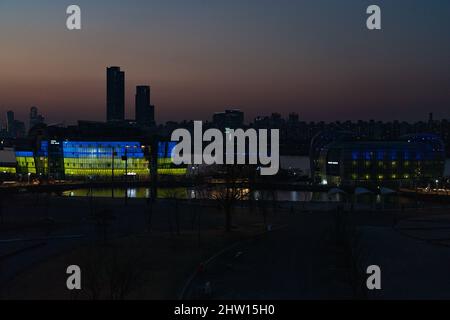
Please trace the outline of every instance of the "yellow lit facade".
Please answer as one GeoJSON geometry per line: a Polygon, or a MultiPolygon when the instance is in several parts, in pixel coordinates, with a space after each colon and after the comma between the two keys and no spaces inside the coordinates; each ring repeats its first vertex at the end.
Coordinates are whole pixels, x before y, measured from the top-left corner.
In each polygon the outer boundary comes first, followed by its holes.
{"type": "MultiPolygon", "coordinates": [[[[138,142],[70,141],[47,141],[43,140],[36,153],[32,151],[15,151],[15,163],[0,164],[0,173],[7,174],[28,174],[46,176],[56,179],[109,179],[113,177],[119,180],[125,177],[140,180],[150,179],[151,173],[151,148],[138,142]]],[[[158,151],[156,163],[157,167],[157,174],[180,176],[187,174],[187,166],[174,166],[172,154],[175,144],[170,142],[161,142],[158,146],[158,151]]]]}
{"type": "Polygon", "coordinates": [[[17,168],[16,173],[21,174],[36,174],[36,168],[35,159],[32,151],[17,151],[16,154],[17,168]]]}
{"type": "Polygon", "coordinates": [[[174,165],[173,160],[173,150],[177,143],[171,142],[160,142],[158,146],[157,161],[157,171],[158,175],[162,175],[181,176],[187,174],[187,166],[178,166],[174,165]]]}

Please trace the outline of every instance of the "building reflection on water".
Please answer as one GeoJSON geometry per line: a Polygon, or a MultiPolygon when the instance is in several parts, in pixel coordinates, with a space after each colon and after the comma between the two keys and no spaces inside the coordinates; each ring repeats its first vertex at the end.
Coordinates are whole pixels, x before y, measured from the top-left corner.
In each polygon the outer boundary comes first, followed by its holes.
{"type": "MultiPolygon", "coordinates": [[[[342,202],[346,200],[344,195],[338,194],[329,194],[325,192],[299,191],[276,190],[270,191],[264,191],[256,190],[252,192],[248,189],[244,188],[239,191],[242,200],[275,200],[281,202],[342,202]]],[[[218,189],[202,189],[182,188],[158,188],[157,193],[157,199],[164,199],[177,198],[180,199],[216,199],[222,192],[218,189]]],[[[115,188],[114,192],[109,188],[92,189],[92,196],[96,198],[111,198],[114,193],[114,198],[125,198],[125,188],[115,188]]],[[[150,188],[127,188],[127,198],[146,199],[151,197],[151,192],[150,188]]],[[[63,196],[74,197],[91,197],[90,189],[77,189],[63,192],[63,196]]],[[[389,203],[411,204],[414,200],[406,197],[394,195],[384,200],[389,203]]],[[[381,202],[380,197],[375,194],[375,197],[368,195],[361,196],[358,202],[366,203],[381,202]]]]}

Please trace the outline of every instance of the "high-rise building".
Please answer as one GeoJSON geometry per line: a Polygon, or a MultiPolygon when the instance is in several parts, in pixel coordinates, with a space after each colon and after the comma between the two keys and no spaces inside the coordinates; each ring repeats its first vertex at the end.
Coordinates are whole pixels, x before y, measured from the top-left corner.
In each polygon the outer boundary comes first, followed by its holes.
{"type": "Polygon", "coordinates": [[[14,112],[12,111],[7,111],[7,130],[8,134],[13,135],[15,135],[15,126],[14,112]]]}
{"type": "Polygon", "coordinates": [[[25,132],[25,124],[21,121],[15,119],[14,112],[12,111],[8,111],[7,114],[7,133],[9,137],[15,138],[20,137],[20,138],[25,137],[26,133],[25,132]]]}
{"type": "Polygon", "coordinates": [[[123,121],[125,117],[125,76],[124,72],[120,70],[120,67],[108,67],[107,70],[107,121],[123,121]]]}
{"type": "Polygon", "coordinates": [[[38,113],[38,108],[34,106],[30,108],[29,130],[30,129],[39,124],[44,123],[44,117],[38,113]]]}
{"type": "Polygon", "coordinates": [[[148,126],[152,126],[154,123],[154,106],[150,102],[150,87],[143,85],[136,87],[135,106],[135,111],[136,121],[139,125],[148,126]]]}
{"type": "Polygon", "coordinates": [[[21,121],[17,120],[14,121],[15,132],[14,137],[17,138],[22,138],[26,136],[25,123],[21,121]]]}

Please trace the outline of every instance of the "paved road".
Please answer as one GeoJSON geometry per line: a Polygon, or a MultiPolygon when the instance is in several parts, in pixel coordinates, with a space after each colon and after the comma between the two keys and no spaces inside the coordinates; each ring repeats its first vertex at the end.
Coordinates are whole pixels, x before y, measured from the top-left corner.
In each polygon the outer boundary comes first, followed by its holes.
{"type": "Polygon", "coordinates": [[[273,232],[253,241],[245,243],[222,255],[209,265],[205,273],[194,280],[187,293],[187,297],[193,299],[197,297],[199,289],[204,283],[211,282],[214,299],[330,299],[351,298],[351,289],[343,280],[336,267],[336,258],[329,245],[329,237],[331,225],[331,218],[328,214],[315,213],[313,214],[300,214],[293,217],[287,228],[273,232]]]}

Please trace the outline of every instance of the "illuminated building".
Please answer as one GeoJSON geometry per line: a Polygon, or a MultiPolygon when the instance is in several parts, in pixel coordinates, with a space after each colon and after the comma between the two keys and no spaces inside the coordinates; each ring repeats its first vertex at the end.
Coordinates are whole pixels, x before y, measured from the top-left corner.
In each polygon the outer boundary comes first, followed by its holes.
{"type": "Polygon", "coordinates": [[[17,170],[16,171],[17,164],[15,152],[13,148],[1,148],[0,151],[0,174],[7,175],[12,175],[16,174],[17,170]]]}
{"type": "Polygon", "coordinates": [[[15,154],[17,163],[16,172],[18,174],[36,174],[36,167],[35,162],[34,155],[32,151],[16,151],[15,154]]]}
{"type": "Polygon", "coordinates": [[[147,179],[150,175],[149,148],[138,142],[82,141],[57,141],[51,140],[49,143],[42,145],[40,151],[44,157],[48,154],[48,176],[58,179],[73,179],[89,177],[95,179],[109,178],[113,176],[119,178],[126,176],[132,176],[138,179],[147,179]]]}
{"type": "Polygon", "coordinates": [[[172,154],[177,142],[159,142],[158,146],[157,159],[157,171],[158,175],[171,175],[176,176],[185,175],[187,172],[187,166],[177,166],[173,164],[173,156],[172,154]]]}
{"type": "Polygon", "coordinates": [[[45,141],[41,141],[40,146],[35,156],[36,172],[41,175],[47,175],[48,173],[48,141],[44,140],[45,141]]]}
{"type": "Polygon", "coordinates": [[[321,153],[325,147],[333,142],[351,141],[355,141],[356,137],[354,133],[350,131],[345,131],[325,130],[316,134],[311,140],[310,150],[309,152],[310,164],[311,176],[315,182],[324,182],[322,170],[323,166],[319,161],[321,157],[321,153]]]}
{"type": "MultiPolygon", "coordinates": [[[[0,150],[0,174],[37,175],[59,180],[84,180],[89,179],[110,181],[113,177],[117,180],[123,180],[127,176],[129,180],[148,180],[151,176],[151,147],[138,142],[108,141],[96,141],[42,140],[36,152],[28,151],[0,150]]],[[[172,142],[159,142],[156,156],[157,174],[178,176],[187,174],[187,166],[174,166],[172,153],[176,143],[172,142]]]]}
{"type": "Polygon", "coordinates": [[[317,159],[316,176],[322,184],[341,185],[350,185],[354,186],[364,184],[381,186],[385,184],[408,185],[419,183],[425,183],[439,179],[443,176],[445,161],[445,152],[443,143],[439,137],[427,134],[406,136],[396,141],[333,141],[321,148],[317,159]]]}
{"type": "Polygon", "coordinates": [[[135,176],[141,178],[148,178],[150,174],[149,157],[145,157],[144,146],[137,142],[83,142],[63,141],[64,171],[66,178],[70,178],[86,176],[98,177],[123,176],[135,176]]]}

